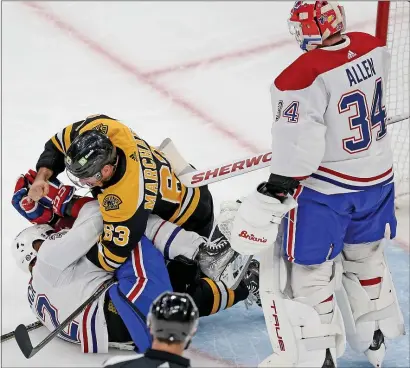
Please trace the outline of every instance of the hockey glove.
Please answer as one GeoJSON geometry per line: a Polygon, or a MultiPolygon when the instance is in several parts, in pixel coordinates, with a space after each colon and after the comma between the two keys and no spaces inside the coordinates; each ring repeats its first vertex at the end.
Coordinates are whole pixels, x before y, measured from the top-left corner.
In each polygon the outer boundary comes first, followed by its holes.
{"type": "Polygon", "coordinates": [[[239,253],[249,255],[258,253],[269,247],[274,245],[278,232],[279,226],[285,214],[297,206],[296,201],[290,196],[284,197],[280,200],[271,196],[260,193],[259,188],[266,183],[263,183],[248,196],[244,198],[235,216],[232,227],[230,243],[232,248],[239,253]]]}
{"type": "Polygon", "coordinates": [[[59,182],[56,178],[54,182],[50,182],[49,181],[49,186],[50,190],[46,198],[52,198],[52,204],[53,212],[61,217],[64,217],[66,213],[66,209],[69,203],[73,197],[76,189],[72,186],[59,184],[61,185],[58,188],[53,186],[57,184],[55,182],[59,182]],[[54,199],[50,196],[55,193],[54,199]]]}
{"type": "Polygon", "coordinates": [[[40,202],[34,202],[27,196],[30,185],[32,184],[36,176],[36,172],[32,170],[28,170],[30,171],[24,175],[20,175],[17,180],[15,187],[14,192],[12,199],[12,204],[15,209],[25,218],[34,224],[44,224],[48,223],[53,220],[54,214],[52,208],[40,202]]]}
{"type": "Polygon", "coordinates": [[[64,217],[67,206],[74,194],[75,188],[71,186],[63,185],[57,178],[48,182],[50,190],[46,196],[42,198],[37,202],[32,201],[27,195],[30,187],[34,181],[37,174],[34,170],[30,170],[24,175],[20,175],[16,184],[12,200],[12,204],[21,215],[33,223],[40,224],[48,223],[53,220],[54,214],[56,214],[61,217],[64,217]]]}

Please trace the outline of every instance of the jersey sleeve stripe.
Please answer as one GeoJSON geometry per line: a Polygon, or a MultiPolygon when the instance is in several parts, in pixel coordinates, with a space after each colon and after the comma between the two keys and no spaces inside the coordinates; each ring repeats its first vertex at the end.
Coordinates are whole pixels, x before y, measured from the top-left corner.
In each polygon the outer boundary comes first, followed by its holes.
{"type": "Polygon", "coordinates": [[[108,265],[104,258],[102,253],[101,253],[99,249],[98,254],[98,259],[99,263],[103,269],[109,272],[112,272],[116,269],[108,265]]]}
{"type": "Polygon", "coordinates": [[[71,144],[71,137],[72,125],[68,125],[64,130],[64,142],[65,150],[67,151],[71,144]]]}
{"type": "Polygon", "coordinates": [[[62,145],[62,147],[65,153],[67,150],[67,148],[65,144],[65,138],[64,140],[66,129],[65,127],[61,132],[58,133],[60,141],[62,145]]]}
{"type": "Polygon", "coordinates": [[[152,241],[155,245],[155,241],[158,234],[161,228],[167,221],[165,220],[163,220],[155,233],[155,235],[153,237],[152,241]]]}
{"type": "MultiPolygon", "coordinates": [[[[188,193],[192,195],[192,189],[182,186],[182,190],[181,195],[182,200],[180,202],[178,207],[174,213],[168,221],[171,222],[175,222],[181,212],[181,208],[183,208],[185,201],[186,203],[186,198],[188,197],[188,193]]],[[[188,203],[187,201],[186,206],[188,203]]]]}
{"type": "Polygon", "coordinates": [[[116,255],[110,251],[107,247],[103,245],[102,248],[103,252],[103,256],[108,259],[120,264],[124,263],[126,261],[127,257],[121,257],[116,255]]]}
{"type": "Polygon", "coordinates": [[[64,153],[64,152],[61,145],[59,141],[58,142],[57,134],[55,135],[51,138],[51,140],[54,145],[60,152],[64,153]]]}
{"type": "Polygon", "coordinates": [[[194,188],[194,194],[191,202],[185,212],[176,223],[179,226],[183,225],[186,222],[196,209],[198,205],[200,198],[200,189],[198,188],[194,188]]]}
{"type": "Polygon", "coordinates": [[[176,227],[171,234],[167,240],[164,249],[164,258],[167,260],[169,260],[169,253],[170,247],[177,234],[183,229],[179,227],[176,227]]]}

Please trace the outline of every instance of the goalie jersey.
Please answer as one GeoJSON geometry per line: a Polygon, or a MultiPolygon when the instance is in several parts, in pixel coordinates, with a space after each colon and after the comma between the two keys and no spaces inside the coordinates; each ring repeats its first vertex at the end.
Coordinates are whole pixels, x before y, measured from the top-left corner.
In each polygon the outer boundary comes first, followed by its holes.
{"type": "Polygon", "coordinates": [[[96,115],[70,125],[55,135],[46,143],[45,148],[36,165],[37,170],[41,167],[45,167],[53,171],[55,176],[65,170],[64,157],[73,140],[85,131],[93,129],[100,131],[108,137],[116,148],[118,155],[118,162],[116,170],[113,176],[102,188],[98,187],[93,188],[92,193],[99,201],[104,224],[98,248],[92,248],[87,257],[95,264],[107,271],[115,271],[127,258],[143,234],[150,214],[155,214],[187,230],[196,231],[201,235],[208,236],[213,222],[213,207],[211,195],[206,187],[198,188],[188,188],[182,185],[174,173],[170,164],[163,154],[139,137],[128,127],[119,121],[104,115],[96,115]]]}
{"type": "Polygon", "coordinates": [[[345,193],[364,190],[377,186],[385,185],[393,181],[393,161],[389,137],[386,125],[387,117],[385,102],[386,88],[390,58],[388,51],[377,38],[365,33],[354,32],[343,35],[344,40],[339,44],[310,51],[302,55],[278,76],[271,87],[272,106],[274,117],[272,128],[272,155],[271,172],[277,174],[301,180],[304,186],[325,194],[345,193]]]}

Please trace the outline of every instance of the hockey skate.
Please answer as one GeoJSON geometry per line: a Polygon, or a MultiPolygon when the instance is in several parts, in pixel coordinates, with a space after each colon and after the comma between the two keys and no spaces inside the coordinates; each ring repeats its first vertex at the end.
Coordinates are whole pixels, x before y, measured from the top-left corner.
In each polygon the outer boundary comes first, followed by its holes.
{"type": "Polygon", "coordinates": [[[369,349],[365,351],[365,355],[366,355],[369,361],[374,367],[378,368],[382,366],[382,363],[386,353],[386,348],[384,340],[384,335],[379,329],[374,332],[372,344],[370,345],[369,349]]]}
{"type": "Polygon", "coordinates": [[[262,307],[259,292],[259,263],[256,259],[252,259],[244,276],[243,280],[246,286],[249,291],[249,296],[244,302],[247,309],[255,303],[260,307],[262,307]]]}
{"type": "Polygon", "coordinates": [[[201,270],[206,276],[214,280],[219,280],[221,275],[229,264],[239,255],[231,248],[227,239],[220,231],[218,226],[216,225],[213,230],[210,237],[199,249],[197,257],[201,270]]]}
{"type": "Polygon", "coordinates": [[[196,259],[200,266],[201,271],[208,277],[216,281],[220,280],[224,281],[227,287],[231,289],[236,289],[242,279],[249,264],[253,256],[241,256],[231,248],[229,242],[224,234],[220,230],[218,225],[215,225],[209,240],[199,249],[196,259]]]}

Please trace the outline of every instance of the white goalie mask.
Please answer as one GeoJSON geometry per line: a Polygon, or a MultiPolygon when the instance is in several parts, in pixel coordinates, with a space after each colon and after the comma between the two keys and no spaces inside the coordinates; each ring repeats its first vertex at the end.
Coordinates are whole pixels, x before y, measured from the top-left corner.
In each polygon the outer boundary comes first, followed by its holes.
{"type": "Polygon", "coordinates": [[[33,247],[33,243],[37,240],[46,240],[50,234],[54,229],[50,226],[46,224],[38,225],[31,226],[25,229],[19,233],[12,243],[12,250],[13,256],[18,266],[25,272],[29,272],[29,266],[32,261],[37,257],[37,251],[33,247]]]}

